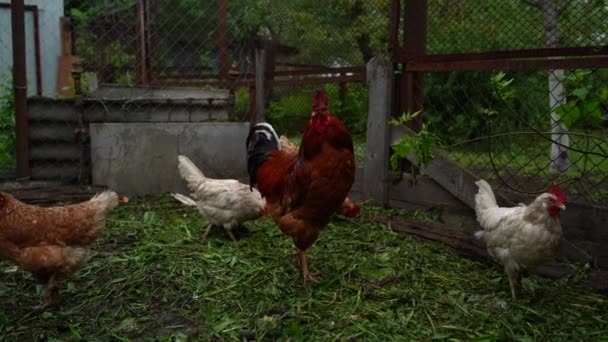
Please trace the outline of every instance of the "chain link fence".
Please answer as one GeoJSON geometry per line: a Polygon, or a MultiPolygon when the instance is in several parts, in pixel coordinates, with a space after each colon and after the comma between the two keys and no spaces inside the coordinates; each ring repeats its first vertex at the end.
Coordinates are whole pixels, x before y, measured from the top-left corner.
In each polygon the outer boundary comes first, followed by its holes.
{"type": "MultiPolygon", "coordinates": [[[[86,151],[90,148],[86,131],[89,122],[158,122],[247,121],[256,111],[255,77],[263,70],[265,118],[281,133],[297,139],[310,113],[310,96],[317,88],[324,88],[330,96],[330,109],[342,118],[354,134],[359,158],[363,156],[368,100],[364,66],[373,56],[388,55],[391,47],[391,11],[396,3],[388,0],[323,1],[315,0],[267,1],[221,0],[208,2],[189,0],[67,0],[27,2],[25,12],[30,164],[33,179],[52,179],[66,182],[89,181],[83,169],[90,165],[86,151]]],[[[502,188],[525,192],[539,191],[550,182],[562,183],[572,199],[607,206],[608,192],[605,185],[608,172],[606,129],[608,70],[597,67],[552,69],[533,68],[459,67],[456,62],[453,69],[423,70],[424,107],[429,130],[441,137],[450,156],[480,177],[488,178],[502,188]]],[[[549,48],[569,48],[568,55],[577,56],[580,48],[605,47],[608,43],[608,6],[602,1],[562,0],[428,0],[426,46],[428,56],[549,48]]],[[[12,104],[10,4],[8,0],[0,0],[0,65],[7,66],[0,73],[0,174],[11,174],[15,167],[15,124],[12,104]]],[[[401,42],[402,33],[394,35],[401,42]]],[[[409,1],[401,0],[404,9],[409,1]]]]}
{"type": "MultiPolygon", "coordinates": [[[[586,68],[569,67],[549,69],[541,64],[527,65],[528,61],[520,59],[520,64],[501,64],[497,55],[473,65],[469,62],[480,55],[467,55],[460,59],[452,59],[451,65],[424,73],[424,107],[429,130],[442,138],[447,154],[478,177],[486,178],[499,189],[530,195],[543,191],[552,183],[562,185],[571,201],[608,206],[608,70],[590,62],[586,68]]],[[[588,47],[605,48],[608,44],[608,7],[605,2],[590,1],[526,0],[500,1],[429,1],[427,47],[427,53],[436,57],[457,54],[486,53],[491,54],[495,51],[526,50],[537,51],[544,48],[570,48],[562,50],[565,56],[584,54],[582,49],[588,47]]]]}
{"type": "MultiPolygon", "coordinates": [[[[281,133],[297,138],[310,114],[311,96],[317,88],[324,88],[330,95],[331,109],[345,120],[362,145],[366,126],[367,96],[364,64],[374,56],[388,51],[390,0],[336,2],[312,1],[256,1],[234,0],[203,1],[181,0],[66,0],[53,2],[37,1],[26,2],[25,35],[28,86],[29,160],[33,179],[50,179],[65,182],[85,182],[89,180],[82,168],[90,164],[85,152],[89,146],[86,129],[89,122],[146,122],[247,121],[255,114],[255,76],[264,70],[264,110],[267,118],[281,133]]],[[[10,176],[15,170],[14,124],[11,94],[11,69],[0,71],[2,79],[0,128],[3,132],[0,145],[3,149],[0,170],[10,176]]],[[[0,56],[1,65],[11,65],[10,1],[2,0],[0,44],[4,52],[0,56]]]]}

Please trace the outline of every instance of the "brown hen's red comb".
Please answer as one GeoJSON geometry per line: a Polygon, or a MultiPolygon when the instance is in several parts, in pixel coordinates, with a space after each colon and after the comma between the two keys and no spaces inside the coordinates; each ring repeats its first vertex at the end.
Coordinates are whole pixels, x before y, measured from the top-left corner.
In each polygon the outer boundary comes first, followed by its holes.
{"type": "Polygon", "coordinates": [[[560,187],[555,185],[551,185],[549,188],[549,192],[554,195],[559,203],[564,204],[565,204],[565,195],[563,191],[560,187]]]}
{"type": "Polygon", "coordinates": [[[313,96],[312,109],[313,112],[319,112],[327,110],[328,102],[328,98],[325,92],[321,90],[317,90],[313,96]]]}

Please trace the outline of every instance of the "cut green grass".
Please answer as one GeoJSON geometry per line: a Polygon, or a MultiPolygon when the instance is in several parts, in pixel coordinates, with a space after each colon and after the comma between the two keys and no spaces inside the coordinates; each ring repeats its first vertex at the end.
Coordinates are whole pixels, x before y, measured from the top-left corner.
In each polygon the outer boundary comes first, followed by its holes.
{"type": "Polygon", "coordinates": [[[0,335],[5,340],[118,340],[137,339],[160,340],[237,340],[243,337],[271,340],[329,341],[336,340],[459,340],[597,340],[608,335],[608,302],[606,298],[577,289],[575,279],[554,282],[536,277],[527,278],[523,283],[527,293],[522,301],[511,302],[507,283],[501,271],[492,266],[462,258],[440,244],[419,242],[363,218],[370,214],[400,215],[433,221],[435,215],[420,211],[387,211],[366,207],[361,218],[352,221],[335,218],[308,253],[311,269],[321,271],[321,283],[314,286],[304,285],[295,262],[293,244],[269,218],[248,223],[249,232],[237,234],[239,241],[234,243],[227,239],[222,229],[213,230],[207,243],[198,242],[206,222],[193,210],[179,206],[168,196],[133,200],[110,214],[104,234],[94,246],[95,253],[87,267],[62,284],[62,304],[42,314],[30,310],[40,299],[30,274],[21,271],[5,273],[12,265],[7,262],[0,263],[0,335]]]}

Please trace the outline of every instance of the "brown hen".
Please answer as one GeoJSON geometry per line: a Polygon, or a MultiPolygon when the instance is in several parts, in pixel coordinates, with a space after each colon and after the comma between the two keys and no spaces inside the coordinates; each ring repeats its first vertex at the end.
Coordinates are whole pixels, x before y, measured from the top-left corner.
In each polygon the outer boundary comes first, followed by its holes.
{"type": "Polygon", "coordinates": [[[55,282],[58,277],[68,277],[81,268],[87,263],[88,247],[98,236],[105,224],[105,218],[109,211],[118,205],[118,196],[113,191],[106,191],[94,196],[91,200],[74,205],[47,208],[23,203],[7,193],[0,192],[0,255],[14,262],[21,268],[30,272],[41,282],[46,284],[44,296],[41,304],[35,309],[43,309],[55,303],[57,294],[55,282]]]}

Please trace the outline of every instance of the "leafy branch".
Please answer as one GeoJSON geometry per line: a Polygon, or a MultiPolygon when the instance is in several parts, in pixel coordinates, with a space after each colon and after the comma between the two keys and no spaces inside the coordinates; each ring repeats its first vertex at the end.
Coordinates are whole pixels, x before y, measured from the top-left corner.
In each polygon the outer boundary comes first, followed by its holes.
{"type": "MultiPolygon", "coordinates": [[[[392,145],[393,153],[390,158],[390,163],[393,170],[397,170],[399,165],[399,160],[407,157],[408,155],[413,154],[415,160],[414,165],[419,169],[429,164],[434,159],[433,150],[437,148],[443,144],[442,140],[436,135],[430,132],[427,124],[423,122],[421,130],[417,133],[409,132],[395,141],[392,145]]],[[[391,119],[389,122],[390,125],[403,128],[408,131],[406,124],[420,115],[422,110],[412,113],[405,113],[400,117],[391,119]]],[[[413,180],[415,181],[415,172],[412,171],[413,180]]]]}

